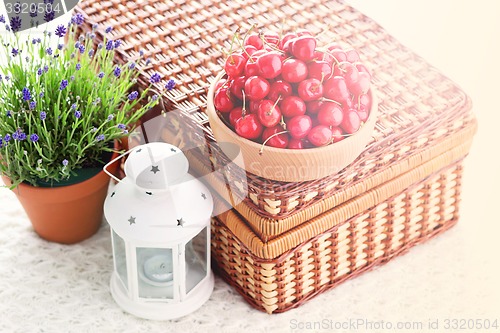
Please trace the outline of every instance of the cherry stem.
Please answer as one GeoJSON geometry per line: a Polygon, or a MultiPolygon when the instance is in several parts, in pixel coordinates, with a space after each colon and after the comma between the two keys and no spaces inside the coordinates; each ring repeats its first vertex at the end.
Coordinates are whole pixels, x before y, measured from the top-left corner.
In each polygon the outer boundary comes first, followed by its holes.
{"type": "Polygon", "coordinates": [[[281,120],[279,124],[281,125],[284,130],[287,130],[286,125],[283,114],[281,117],[281,120]]]}
{"type": "Polygon", "coordinates": [[[249,60],[253,63],[255,63],[255,61],[251,55],[247,52],[241,40],[239,39],[237,39],[238,44],[239,42],[240,47],[245,54],[247,55],[249,60]]]}
{"type": "Polygon", "coordinates": [[[267,142],[271,139],[279,135],[288,133],[288,131],[283,131],[274,134],[269,137],[263,142],[259,151],[259,155],[262,155],[264,150],[264,148],[267,142]]]}
{"type": "MultiPolygon", "coordinates": [[[[326,49],[318,48],[318,51],[322,52],[329,55],[333,58],[336,63],[337,67],[342,71],[345,72],[347,71],[340,67],[341,62],[331,53],[330,52],[330,51],[326,49]]],[[[332,70],[333,72],[333,69],[332,70]]]]}
{"type": "Polygon", "coordinates": [[[243,104],[242,109],[242,116],[243,118],[246,114],[246,98],[245,91],[242,89],[243,104]]]}
{"type": "Polygon", "coordinates": [[[341,103],[331,99],[328,99],[324,97],[323,96],[320,100],[322,101],[331,102],[336,104],[340,106],[342,106],[342,104],[341,103]]]}
{"type": "Polygon", "coordinates": [[[273,110],[275,109],[281,98],[281,96],[280,94],[272,107],[266,114],[269,116],[271,115],[273,110]]]}
{"type": "Polygon", "coordinates": [[[286,53],[275,46],[277,45],[273,45],[267,42],[261,32],[259,32],[259,36],[263,43],[268,46],[274,51],[276,51],[284,54],[286,53]]]}

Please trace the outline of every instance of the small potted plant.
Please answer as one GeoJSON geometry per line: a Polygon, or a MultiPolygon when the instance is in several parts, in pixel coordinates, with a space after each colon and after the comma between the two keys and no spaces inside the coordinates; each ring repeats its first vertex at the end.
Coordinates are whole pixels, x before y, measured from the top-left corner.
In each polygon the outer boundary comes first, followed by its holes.
{"type": "MultiPolygon", "coordinates": [[[[140,117],[157,103],[157,95],[151,96],[147,89],[139,93],[134,89],[138,74],[133,61],[121,66],[113,62],[116,48],[120,47],[122,41],[105,38],[97,45],[93,31],[79,36],[84,19],[81,14],[76,14],[68,25],[59,25],[54,33],[45,32],[42,38],[23,40],[17,33],[14,25],[6,24],[6,29],[12,32],[0,37],[4,61],[0,66],[0,170],[4,183],[14,190],[38,234],[48,240],[63,243],[74,243],[90,237],[97,231],[102,221],[103,203],[108,189],[109,179],[102,171],[102,166],[110,161],[117,141],[126,136],[140,117]]],[[[157,84],[162,78],[156,73],[149,80],[157,84]]],[[[0,22],[6,23],[4,17],[0,15],[0,22]]]]}

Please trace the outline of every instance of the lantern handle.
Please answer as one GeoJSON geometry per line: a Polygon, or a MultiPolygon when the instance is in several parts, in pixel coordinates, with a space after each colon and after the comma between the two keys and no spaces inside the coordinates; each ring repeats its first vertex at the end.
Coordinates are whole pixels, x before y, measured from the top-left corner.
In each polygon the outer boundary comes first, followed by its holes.
{"type": "Polygon", "coordinates": [[[119,160],[123,158],[132,152],[133,149],[130,149],[130,150],[115,158],[108,163],[103,167],[103,171],[109,176],[113,179],[118,182],[119,182],[123,181],[114,175],[114,174],[107,170],[109,166],[113,164],[119,160]]]}

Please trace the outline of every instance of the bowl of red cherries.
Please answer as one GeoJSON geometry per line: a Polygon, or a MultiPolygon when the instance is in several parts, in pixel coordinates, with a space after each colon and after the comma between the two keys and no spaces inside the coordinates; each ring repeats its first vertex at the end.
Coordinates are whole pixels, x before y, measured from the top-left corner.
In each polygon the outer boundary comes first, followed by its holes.
{"type": "Polygon", "coordinates": [[[207,102],[207,111],[214,136],[218,142],[229,142],[240,147],[243,159],[240,166],[251,173],[264,178],[280,181],[293,182],[315,180],[337,173],[355,160],[361,153],[371,138],[376,119],[377,101],[371,82],[371,74],[361,61],[359,53],[351,47],[334,42],[321,47],[316,37],[306,30],[281,35],[273,31],[251,32],[240,38],[237,34],[233,39],[233,43],[224,64],[224,70],[216,77],[209,90],[207,102]]]}

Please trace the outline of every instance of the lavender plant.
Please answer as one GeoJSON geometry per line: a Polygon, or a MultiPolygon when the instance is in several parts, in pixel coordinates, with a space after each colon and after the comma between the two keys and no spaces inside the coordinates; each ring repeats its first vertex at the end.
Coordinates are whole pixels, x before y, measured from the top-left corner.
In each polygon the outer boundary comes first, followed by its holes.
{"type": "MultiPolygon", "coordinates": [[[[138,74],[134,63],[128,63],[121,66],[113,62],[116,48],[120,47],[121,41],[106,38],[96,46],[94,32],[89,32],[84,36],[78,36],[78,26],[84,23],[82,15],[76,14],[67,26],[59,25],[53,34],[46,32],[43,38],[34,38],[22,43],[18,35],[10,34],[12,38],[2,38],[0,47],[8,61],[0,65],[0,173],[10,178],[14,187],[23,182],[33,184],[57,182],[67,179],[79,169],[100,166],[103,153],[113,150],[113,141],[127,135],[131,128],[144,113],[158,102],[157,96],[151,97],[147,89],[141,92],[133,90],[138,74]],[[52,46],[54,37],[58,39],[57,46],[52,46]]],[[[161,78],[156,72],[151,79],[151,83],[157,83],[161,78]]]]}

